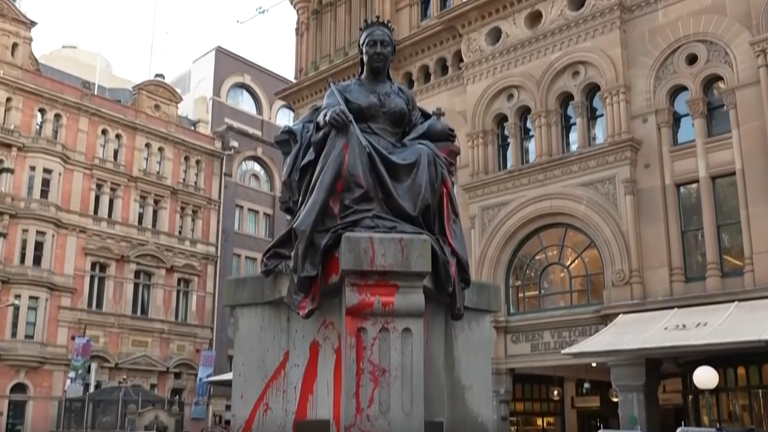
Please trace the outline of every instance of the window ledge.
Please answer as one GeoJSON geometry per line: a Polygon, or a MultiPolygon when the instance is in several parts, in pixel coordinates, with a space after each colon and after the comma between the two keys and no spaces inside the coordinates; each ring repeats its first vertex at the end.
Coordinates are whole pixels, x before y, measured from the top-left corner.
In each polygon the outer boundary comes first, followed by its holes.
{"type": "Polygon", "coordinates": [[[519,313],[503,317],[494,319],[494,327],[502,327],[509,331],[518,330],[520,326],[534,326],[543,324],[559,326],[566,326],[585,321],[594,321],[602,316],[603,304],[592,304],[594,305],[576,306],[548,311],[543,311],[524,313],[519,313]]]}

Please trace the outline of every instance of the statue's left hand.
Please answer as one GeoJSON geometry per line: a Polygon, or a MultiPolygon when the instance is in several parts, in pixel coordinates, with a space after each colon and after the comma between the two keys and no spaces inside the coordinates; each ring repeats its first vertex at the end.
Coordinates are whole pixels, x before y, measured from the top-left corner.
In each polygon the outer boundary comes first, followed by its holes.
{"type": "Polygon", "coordinates": [[[441,121],[436,121],[431,124],[428,130],[428,135],[430,140],[434,142],[455,142],[457,137],[455,130],[451,127],[445,122],[441,121]]]}

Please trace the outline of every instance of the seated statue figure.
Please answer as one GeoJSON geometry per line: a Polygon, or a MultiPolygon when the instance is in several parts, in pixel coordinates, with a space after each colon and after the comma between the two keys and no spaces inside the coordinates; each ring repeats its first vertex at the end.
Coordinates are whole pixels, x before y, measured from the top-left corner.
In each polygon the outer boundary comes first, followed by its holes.
{"type": "Polygon", "coordinates": [[[287,304],[303,317],[308,317],[319,307],[320,297],[318,283],[328,256],[337,251],[343,234],[350,232],[373,232],[427,235],[432,241],[432,280],[436,291],[449,298],[451,319],[458,320],[463,316],[464,290],[471,285],[467,249],[459,217],[452,176],[459,151],[454,130],[439,117],[419,108],[412,93],[393,81],[389,70],[396,48],[392,24],[377,17],[364,23],[359,41],[360,68],[358,78],[335,85],[331,84],[321,107],[315,106],[294,124],[282,130],[291,138],[293,148],[284,165],[281,210],[291,217],[289,228],[275,239],[262,257],[262,274],[268,277],[279,271],[289,276],[287,304]]]}

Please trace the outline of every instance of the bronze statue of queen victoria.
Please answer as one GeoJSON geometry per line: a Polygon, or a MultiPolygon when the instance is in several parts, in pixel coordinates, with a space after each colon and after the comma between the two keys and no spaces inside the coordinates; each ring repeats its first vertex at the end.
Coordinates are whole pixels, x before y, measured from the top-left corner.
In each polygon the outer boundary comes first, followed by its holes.
{"type": "Polygon", "coordinates": [[[330,87],[321,106],[313,108],[293,125],[282,131],[291,137],[293,148],[284,166],[281,209],[291,217],[290,227],[272,242],[263,256],[262,272],[266,278],[279,271],[289,276],[290,284],[286,302],[303,317],[310,315],[319,305],[318,281],[327,257],[338,249],[343,234],[347,232],[379,232],[427,235],[431,240],[433,269],[432,274],[435,289],[450,299],[451,317],[458,321],[463,315],[463,292],[471,283],[466,243],[460,223],[452,176],[459,151],[454,130],[438,116],[419,108],[412,93],[392,79],[389,69],[397,48],[391,23],[377,18],[364,22],[359,39],[360,70],[357,78],[330,87]]]}

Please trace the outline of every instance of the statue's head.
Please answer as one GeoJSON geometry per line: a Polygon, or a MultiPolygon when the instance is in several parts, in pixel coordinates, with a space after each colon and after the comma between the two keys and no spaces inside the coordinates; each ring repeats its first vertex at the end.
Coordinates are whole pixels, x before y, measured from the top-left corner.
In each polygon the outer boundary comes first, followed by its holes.
{"type": "Polygon", "coordinates": [[[367,67],[370,71],[378,73],[385,72],[387,77],[391,80],[389,69],[395,54],[396,46],[394,35],[394,29],[389,20],[385,21],[381,20],[380,16],[376,16],[373,20],[365,20],[360,30],[359,48],[360,60],[360,68],[359,72],[360,76],[367,67]]]}

